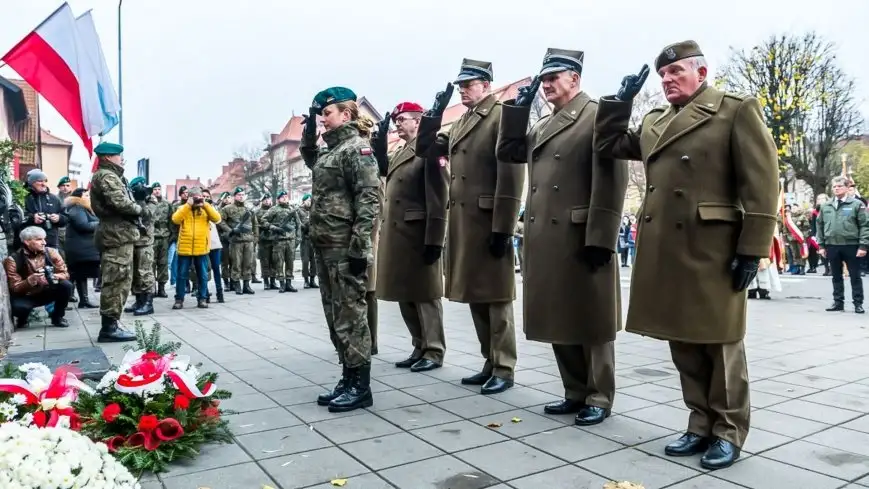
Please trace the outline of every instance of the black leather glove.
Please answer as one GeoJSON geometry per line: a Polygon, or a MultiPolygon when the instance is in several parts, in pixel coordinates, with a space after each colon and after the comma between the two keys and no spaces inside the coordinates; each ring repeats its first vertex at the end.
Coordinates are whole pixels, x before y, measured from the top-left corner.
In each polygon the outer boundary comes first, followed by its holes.
{"type": "Polygon", "coordinates": [[[436,97],[431,109],[425,112],[424,115],[428,117],[438,117],[442,116],[450,101],[454,90],[454,87],[452,83],[447,83],[445,90],[437,93],[436,97]]]}
{"type": "Polygon", "coordinates": [[[431,245],[425,245],[423,254],[425,265],[432,265],[437,262],[440,257],[442,253],[443,247],[439,246],[431,245]]]}
{"type": "Polygon", "coordinates": [[[349,270],[353,275],[358,277],[366,271],[368,267],[368,263],[366,258],[357,258],[352,257],[348,258],[349,266],[349,270]]]}
{"type": "Polygon", "coordinates": [[[136,185],[131,189],[133,197],[135,201],[140,202],[144,201],[150,194],[148,187],[144,185],[136,185]]]}
{"type": "Polygon", "coordinates": [[[509,240],[513,237],[509,234],[492,232],[490,236],[489,241],[489,250],[492,255],[497,258],[501,258],[504,257],[509,247],[509,240]]]}
{"type": "Polygon", "coordinates": [[[513,105],[520,107],[527,107],[531,106],[538,92],[542,82],[539,76],[535,76],[530,85],[518,88],[518,94],[513,105]]]}
{"type": "Polygon", "coordinates": [[[372,148],[375,157],[382,170],[384,166],[388,166],[388,135],[391,118],[391,113],[387,112],[382,120],[376,124],[376,131],[372,139],[372,148]]]}
{"type": "Polygon", "coordinates": [[[737,255],[731,263],[731,267],[734,290],[738,292],[745,290],[755,278],[758,272],[758,268],[760,259],[756,257],[737,255]]]}
{"type": "Polygon", "coordinates": [[[632,101],[637,94],[639,93],[649,74],[649,68],[647,64],[644,64],[639,73],[635,75],[628,75],[623,78],[621,86],[616,96],[617,99],[621,101],[632,101]]]}
{"type": "Polygon", "coordinates": [[[591,272],[593,273],[602,268],[611,262],[613,254],[611,250],[605,248],[594,246],[585,246],[581,252],[581,256],[587,264],[591,272]]]}
{"type": "Polygon", "coordinates": [[[307,138],[310,140],[316,140],[317,134],[317,121],[318,109],[311,107],[308,115],[302,115],[303,119],[302,123],[304,127],[303,133],[303,137],[307,138]]]}

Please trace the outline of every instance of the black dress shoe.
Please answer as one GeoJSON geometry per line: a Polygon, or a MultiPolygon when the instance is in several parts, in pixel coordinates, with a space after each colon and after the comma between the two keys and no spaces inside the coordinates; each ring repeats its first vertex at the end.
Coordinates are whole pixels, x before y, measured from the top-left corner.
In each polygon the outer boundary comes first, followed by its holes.
{"type": "Polygon", "coordinates": [[[419,361],[421,357],[415,357],[412,355],[404,360],[394,363],[395,367],[400,368],[409,368],[419,361]]]}
{"type": "Polygon", "coordinates": [[[544,413],[554,415],[574,414],[580,412],[585,406],[585,402],[573,400],[565,399],[560,401],[548,404],[544,406],[544,413]]]}
{"type": "Polygon", "coordinates": [[[590,426],[602,423],[606,418],[610,416],[610,410],[594,406],[586,406],[575,416],[575,425],[582,426],[590,426]]]}
{"type": "Polygon", "coordinates": [[[487,374],[483,372],[467,377],[461,379],[461,384],[466,385],[482,385],[486,384],[488,380],[492,377],[491,374],[487,374]]]}
{"type": "Polygon", "coordinates": [[[429,359],[423,358],[414,363],[410,368],[410,372],[421,372],[430,371],[441,367],[441,364],[435,362],[429,359]]]}
{"type": "Polygon", "coordinates": [[[865,311],[862,305],[855,305],[855,307],[854,312],[858,314],[864,314],[865,312],[865,311]]]}
{"type": "Polygon", "coordinates": [[[706,469],[711,470],[715,470],[725,468],[730,466],[739,458],[741,450],[730,442],[720,439],[715,439],[709,447],[701,459],[701,466],[706,469]]]}
{"type": "Polygon", "coordinates": [[[481,394],[488,395],[500,393],[512,387],[514,384],[513,380],[505,379],[493,375],[493,376],[489,378],[481,388],[481,394]]]}
{"type": "Polygon", "coordinates": [[[827,312],[833,312],[844,311],[844,304],[842,303],[836,302],[826,309],[827,312]]]}
{"type": "Polygon", "coordinates": [[[667,445],[665,449],[665,454],[674,457],[679,457],[690,456],[705,452],[709,446],[709,439],[693,433],[686,433],[677,440],[667,445]]]}

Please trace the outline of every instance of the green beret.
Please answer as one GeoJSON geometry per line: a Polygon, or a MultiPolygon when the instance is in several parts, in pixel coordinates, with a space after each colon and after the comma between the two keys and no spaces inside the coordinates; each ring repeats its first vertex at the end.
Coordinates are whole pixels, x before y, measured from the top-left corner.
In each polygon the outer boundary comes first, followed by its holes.
{"type": "Polygon", "coordinates": [[[322,114],[322,109],[326,106],[342,102],[351,101],[356,101],[357,97],[355,93],[348,88],[342,87],[331,87],[320,92],[315,96],[312,105],[312,107],[316,109],[318,114],[322,114]]]}
{"type": "Polygon", "coordinates": [[[311,199],[311,194],[309,193],[303,194],[302,201],[305,201],[311,199]]]}
{"type": "Polygon", "coordinates": [[[655,67],[657,72],[661,68],[674,62],[683,59],[693,57],[703,56],[698,44],[692,40],[687,40],[666,46],[658,56],[655,61],[655,67]]]}
{"type": "Polygon", "coordinates": [[[119,144],[106,142],[102,142],[94,148],[94,153],[98,155],[109,156],[122,154],[124,151],[124,147],[119,144]]]}
{"type": "Polygon", "coordinates": [[[233,194],[234,195],[236,195],[240,193],[244,193],[245,191],[244,187],[238,186],[234,189],[233,194]]]}
{"type": "Polygon", "coordinates": [[[63,176],[65,177],[60,178],[57,185],[60,186],[66,184],[70,184],[71,182],[70,178],[67,176],[63,176]]]}
{"type": "Polygon", "coordinates": [[[138,185],[146,185],[147,183],[145,178],[141,176],[138,176],[129,181],[129,187],[131,188],[138,185]]]}
{"type": "Polygon", "coordinates": [[[219,199],[221,200],[231,195],[230,194],[230,193],[226,191],[224,191],[219,195],[219,199]]]}
{"type": "Polygon", "coordinates": [[[281,190],[277,193],[277,197],[278,199],[283,196],[288,195],[287,191],[285,190],[281,190]]]}
{"type": "Polygon", "coordinates": [[[187,192],[188,188],[185,186],[183,185],[179,187],[178,192],[179,195],[183,193],[187,192]]]}
{"type": "Polygon", "coordinates": [[[160,183],[159,182],[155,182],[151,184],[151,188],[162,188],[160,183]]]}
{"type": "Polygon", "coordinates": [[[261,202],[272,198],[270,194],[264,194],[261,198],[261,202]]]}

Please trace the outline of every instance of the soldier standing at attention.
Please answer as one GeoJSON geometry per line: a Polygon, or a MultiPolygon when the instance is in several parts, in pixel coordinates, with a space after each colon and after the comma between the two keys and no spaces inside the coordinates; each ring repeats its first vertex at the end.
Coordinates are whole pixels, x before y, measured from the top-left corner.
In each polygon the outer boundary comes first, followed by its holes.
{"type": "MultiPolygon", "coordinates": [[[[259,238],[258,235],[252,244],[252,251],[250,259],[251,283],[256,284],[264,282],[257,277],[257,263],[259,255],[258,248],[259,238]]],[[[251,202],[246,202],[246,206],[253,212],[253,216],[251,220],[257,221],[258,226],[257,212],[257,206],[251,202]]]]}
{"type": "Polygon", "coordinates": [[[601,423],[609,416],[615,393],[615,338],[622,325],[618,264],[613,260],[628,179],[626,164],[595,154],[593,145],[594,121],[598,106],[580,87],[584,56],[582,51],[548,49],[541,71],[529,87],[520,88],[517,100],[506,102],[501,112],[498,157],[501,161],[529,164],[529,184],[524,233],[524,328],[527,339],[552,344],[565,392],[564,400],[544,406],[547,414],[577,413],[574,424],[585,426],[601,423]],[[554,113],[543,118],[527,133],[531,107],[541,83],[546,101],[554,105],[554,113]]]}
{"type": "Polygon", "coordinates": [[[251,265],[254,245],[258,237],[258,223],[253,211],[245,205],[245,188],[238,186],[233,193],[233,202],[220,210],[221,220],[218,224],[222,230],[227,233],[230,243],[229,251],[232,255],[231,260],[232,265],[231,274],[231,288],[238,295],[256,293],[250,288],[252,274],[251,265]],[[239,285],[239,281],[243,281],[243,285],[239,285]]]}
{"type": "MultiPolygon", "coordinates": [[[[221,273],[224,283],[224,289],[230,291],[235,290],[230,286],[231,272],[231,259],[230,246],[228,232],[223,231],[218,225],[218,229],[223,252],[221,254],[221,273]]],[[[232,197],[229,193],[224,191],[220,194],[218,204],[214,208],[220,212],[223,208],[232,203],[232,197]]]]}
{"type": "Polygon", "coordinates": [[[280,293],[297,291],[292,284],[296,245],[301,231],[301,222],[296,208],[290,205],[288,192],[282,190],[277,193],[278,205],[271,208],[264,215],[260,223],[261,234],[267,230],[272,237],[271,246],[271,266],[272,276],[279,280],[281,286],[277,287],[280,293]]]}
{"type": "Polygon", "coordinates": [[[304,288],[318,288],[316,281],[317,272],[314,248],[311,242],[309,234],[309,218],[312,201],[311,194],[304,194],[302,198],[302,204],[298,209],[301,222],[301,234],[300,251],[302,263],[302,274],[305,281],[304,288]]]}
{"type": "Polygon", "coordinates": [[[155,203],[153,207],[154,242],[153,246],[154,258],[154,273],[157,286],[157,291],[155,297],[162,298],[168,298],[165,288],[165,284],[169,280],[168,265],[168,251],[172,225],[171,216],[171,204],[162,197],[162,188],[159,182],[155,182],[151,185],[152,191],[152,196],[155,203]]]}
{"type": "Polygon", "coordinates": [[[489,62],[464,59],[456,83],[467,112],[444,133],[433,135],[441,127],[441,116],[423,116],[420,126],[416,153],[434,161],[448,157],[451,168],[447,240],[445,296],[452,301],[468,303],[485,363],[480,373],[460,380],[465,385],[480,385],[482,394],[499,393],[513,386],[514,369],[517,358],[513,308],[515,297],[515,259],[512,240],[520,206],[525,174],[524,167],[497,160],[496,145],[501,114],[501,104],[491,92],[492,66],[489,62]]]}
{"type": "Polygon", "coordinates": [[[260,263],[262,277],[264,285],[262,290],[277,290],[278,288],[275,282],[275,273],[273,265],[273,255],[272,250],[274,239],[271,230],[266,226],[262,226],[262,219],[273,206],[271,195],[266,194],[262,197],[260,205],[256,210],[255,214],[260,230],[257,248],[257,252],[260,263]]]}
{"type": "Polygon", "coordinates": [[[119,322],[126,299],[131,289],[134,246],[140,236],[136,221],[143,212],[142,207],[134,202],[123,174],[123,147],[118,144],[103,142],[93,149],[98,158],[98,168],[92,178],[90,195],[92,209],[99,220],[94,239],[97,248],[101,253],[101,267],[102,285],[100,299],[101,328],[98,338],[98,342],[112,342],[135,341],[135,334],[121,329],[119,322]]]}
{"type": "Polygon", "coordinates": [[[732,95],[707,85],[707,65],[699,46],[692,40],[666,46],[654,62],[669,106],[651,110],[636,131],[628,129],[633,100],[650,72],[645,65],[638,75],[626,75],[616,96],[601,99],[595,124],[595,148],[602,156],[644,162],[648,184],[640,218],[626,329],[630,332],[668,341],[674,363],[679,372],[684,401],[691,411],[685,435],[665,448],[668,456],[688,456],[703,453],[700,466],[712,470],[730,466],[737,460],[749,429],[750,410],[748,373],[743,340],[745,335],[747,288],[756,275],[760,258],[768,256],[778,203],[778,166],[776,148],[762,117],[760,104],[755,98],[732,95]],[[662,276],[669,278],[663,287],[662,276]]]}
{"type": "Polygon", "coordinates": [[[786,241],[791,252],[792,260],[788,265],[792,267],[792,273],[796,275],[805,275],[805,270],[806,260],[808,256],[808,241],[810,230],[810,223],[804,211],[796,205],[792,205],[789,212],[786,212],[785,228],[785,235],[786,241]]]}
{"type": "Polygon", "coordinates": [[[318,396],[318,405],[329,405],[329,412],[344,412],[374,405],[370,387],[371,355],[371,336],[367,320],[366,287],[368,280],[366,272],[373,258],[371,238],[375,220],[379,218],[379,188],[378,167],[368,140],[374,122],[359,113],[355,94],[347,88],[333,87],[320,92],[315,97],[305,123],[300,151],[306,164],[312,171],[313,206],[310,217],[310,237],[316,249],[321,295],[330,335],[343,367],[342,377],[332,392],[318,396]],[[326,148],[317,148],[317,116],[321,116],[325,131],[322,135],[326,148]]]}
{"type": "Polygon", "coordinates": [[[134,303],[123,311],[127,313],[132,313],[136,316],[153,314],[154,264],[154,226],[153,217],[157,204],[151,194],[151,190],[147,185],[144,177],[136,177],[128,184],[135,201],[143,209],[141,220],[145,227],[139,229],[141,235],[134,245],[133,260],[133,269],[132,292],[135,298],[134,303]]]}
{"type": "MultiPolygon", "coordinates": [[[[394,364],[399,368],[408,368],[414,372],[430,371],[442,366],[445,350],[445,341],[441,298],[443,294],[442,253],[446,229],[446,204],[449,187],[449,171],[439,160],[429,162],[415,153],[417,133],[424,109],[416,103],[405,102],[398,105],[380,124],[373,145],[381,176],[386,178],[385,194],[378,257],[376,293],[378,299],[398,303],[399,310],[411,336],[413,349],[408,358],[394,364]],[[388,145],[387,136],[390,118],[395,125],[399,136],[405,143],[387,155],[388,145]]],[[[432,117],[440,117],[450,101],[453,86],[449,84],[446,91],[439,95],[431,112],[432,117]]]]}

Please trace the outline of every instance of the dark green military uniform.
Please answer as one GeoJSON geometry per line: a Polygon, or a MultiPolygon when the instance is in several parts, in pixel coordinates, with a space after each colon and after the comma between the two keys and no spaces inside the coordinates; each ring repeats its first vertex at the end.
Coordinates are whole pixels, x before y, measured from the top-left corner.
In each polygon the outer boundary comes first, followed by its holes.
{"type": "Polygon", "coordinates": [[[260,263],[260,270],[264,286],[264,290],[275,289],[279,288],[275,284],[276,275],[274,270],[272,253],[274,241],[274,236],[267,226],[262,226],[262,219],[270,209],[274,207],[272,204],[270,195],[264,195],[259,206],[254,213],[260,230],[256,253],[260,263]]]}
{"type": "Polygon", "coordinates": [[[139,316],[153,313],[154,263],[154,251],[153,247],[154,241],[154,213],[157,203],[151,194],[136,196],[137,187],[141,186],[143,192],[146,188],[144,177],[137,177],[130,181],[130,187],[137,204],[141,206],[143,210],[141,218],[144,227],[140,229],[140,237],[134,244],[132,292],[136,299],[132,305],[124,309],[125,312],[139,316]],[[136,197],[144,197],[141,201],[136,197]]]}
{"type": "MultiPolygon", "coordinates": [[[[847,266],[850,279],[852,298],[856,313],[863,314],[864,293],[858,254],[869,250],[869,214],[864,203],[852,197],[845,196],[844,198],[834,198],[821,205],[816,226],[819,245],[829,261],[832,275],[834,303],[827,311],[839,311],[844,310],[845,293],[844,289],[843,264],[847,266]]],[[[838,184],[834,178],[833,185],[838,184]]]]}
{"type": "Polygon", "coordinates": [[[261,231],[268,229],[273,238],[272,245],[272,255],[273,277],[280,280],[280,292],[297,292],[292,283],[294,276],[293,270],[294,266],[296,244],[298,243],[301,231],[301,221],[298,214],[297,208],[289,204],[286,191],[281,191],[278,195],[279,204],[273,207],[264,215],[260,225],[261,231]]]}
{"type": "Polygon", "coordinates": [[[318,288],[316,281],[317,272],[314,248],[309,235],[309,227],[311,196],[310,194],[305,194],[302,199],[302,205],[298,207],[299,216],[301,221],[301,237],[299,246],[302,264],[302,274],[305,281],[304,288],[318,288]]]}
{"type": "MultiPolygon", "coordinates": [[[[160,197],[154,196],[156,202],[152,209],[153,215],[152,217],[154,226],[154,242],[153,246],[154,258],[154,272],[157,289],[156,297],[164,298],[169,296],[165,291],[165,284],[169,280],[168,259],[168,253],[172,222],[171,220],[172,210],[171,204],[161,195],[160,197]]],[[[161,188],[160,182],[154,182],[151,187],[154,189],[161,188]]]]}
{"type": "Polygon", "coordinates": [[[251,265],[254,254],[254,245],[258,238],[259,233],[257,220],[254,211],[246,206],[243,197],[239,200],[237,197],[245,192],[242,187],[237,187],[233,194],[236,199],[232,204],[226,206],[221,209],[221,221],[218,226],[228,234],[230,243],[229,250],[231,257],[231,278],[232,286],[238,295],[244,294],[255,294],[250,285],[253,272],[251,265]],[[239,286],[238,281],[243,281],[243,285],[239,286]]]}
{"type": "MultiPolygon", "coordinates": [[[[367,284],[366,266],[373,260],[371,237],[375,220],[379,218],[379,170],[367,137],[367,129],[360,130],[359,122],[353,120],[322,134],[326,147],[321,149],[317,147],[316,129],[311,133],[307,124],[300,149],[305,162],[312,169],[313,203],[310,219],[310,237],[316,249],[322,301],[331,338],[338,351],[339,360],[344,366],[342,380],[331,393],[318,397],[318,404],[329,405],[329,411],[346,411],[369,406],[373,403],[370,388],[370,373],[371,337],[367,321],[367,305],[365,300],[367,284]]],[[[315,97],[312,109],[316,112],[339,110],[337,104],[356,100],[355,94],[348,89],[337,87],[322,92],[315,97]]]]}
{"type": "Polygon", "coordinates": [[[101,143],[94,150],[99,157],[98,168],[92,178],[91,205],[95,215],[100,219],[94,238],[95,245],[101,253],[101,265],[102,285],[100,299],[100,310],[102,325],[98,340],[102,342],[121,341],[131,341],[135,339],[135,335],[121,329],[118,323],[132,284],[132,269],[134,246],[141,235],[136,223],[143,211],[142,207],[134,202],[124,175],[121,156],[124,147],[110,143],[101,143]]]}
{"type": "MultiPolygon", "coordinates": [[[[224,284],[224,289],[231,290],[230,283],[231,276],[230,245],[228,233],[218,225],[218,234],[219,234],[222,247],[221,260],[221,274],[224,284]]],[[[227,204],[227,202],[231,196],[228,192],[222,192],[216,205],[215,208],[219,213],[227,204]]]]}

